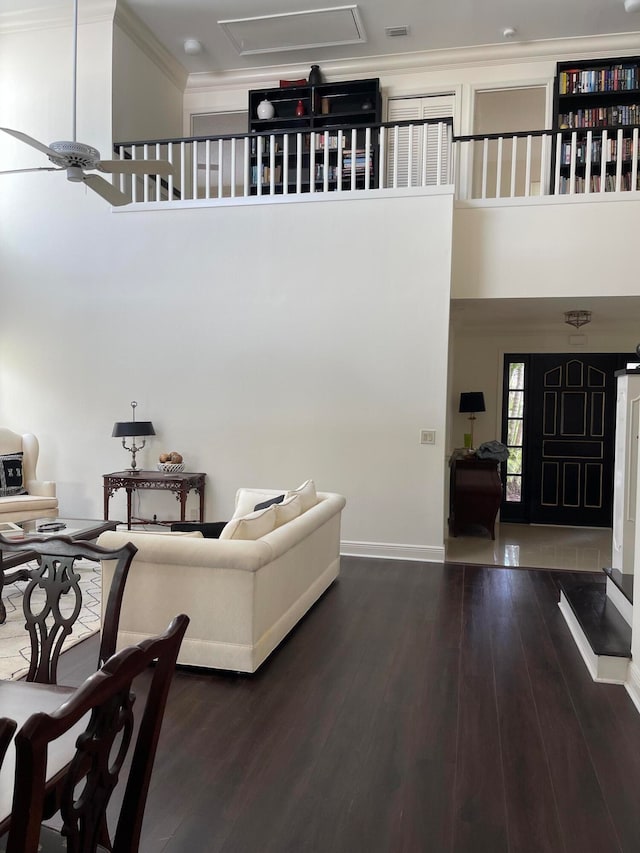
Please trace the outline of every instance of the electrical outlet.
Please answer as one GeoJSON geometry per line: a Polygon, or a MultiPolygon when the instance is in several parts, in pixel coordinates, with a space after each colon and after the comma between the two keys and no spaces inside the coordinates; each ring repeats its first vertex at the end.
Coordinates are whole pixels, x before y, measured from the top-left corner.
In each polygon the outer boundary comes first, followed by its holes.
{"type": "Polygon", "coordinates": [[[429,444],[434,445],[436,442],[436,431],[424,429],[420,433],[420,444],[429,444]]]}

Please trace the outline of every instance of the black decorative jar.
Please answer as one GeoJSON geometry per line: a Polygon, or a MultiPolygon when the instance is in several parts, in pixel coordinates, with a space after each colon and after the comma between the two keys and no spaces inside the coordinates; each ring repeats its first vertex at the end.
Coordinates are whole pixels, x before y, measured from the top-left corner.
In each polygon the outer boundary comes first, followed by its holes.
{"type": "Polygon", "coordinates": [[[318,65],[312,65],[309,73],[308,80],[309,85],[314,86],[321,84],[323,81],[322,77],[322,73],[318,65]]]}

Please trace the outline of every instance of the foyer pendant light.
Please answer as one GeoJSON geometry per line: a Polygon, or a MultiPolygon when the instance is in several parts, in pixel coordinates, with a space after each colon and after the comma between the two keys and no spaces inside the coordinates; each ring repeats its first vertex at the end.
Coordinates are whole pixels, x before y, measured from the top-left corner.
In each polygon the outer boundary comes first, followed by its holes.
{"type": "Polygon", "coordinates": [[[564,313],[565,323],[573,326],[577,329],[591,322],[592,311],[583,310],[572,310],[564,313]]]}

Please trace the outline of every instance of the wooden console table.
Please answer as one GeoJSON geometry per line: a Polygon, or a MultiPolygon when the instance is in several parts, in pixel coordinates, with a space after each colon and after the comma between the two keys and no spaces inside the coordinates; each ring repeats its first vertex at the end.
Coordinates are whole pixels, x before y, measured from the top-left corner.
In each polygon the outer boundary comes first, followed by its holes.
{"type": "Polygon", "coordinates": [[[454,455],[450,461],[451,468],[450,477],[450,505],[449,526],[450,534],[455,537],[466,529],[475,525],[483,527],[489,532],[491,539],[495,539],[495,520],[502,500],[502,486],[497,461],[478,459],[475,455],[459,456],[454,455]]]}
{"type": "MultiPolygon", "coordinates": [[[[180,521],[185,521],[186,504],[188,493],[193,490],[199,495],[199,523],[204,521],[205,473],[189,473],[185,472],[169,474],[155,471],[142,471],[137,472],[123,471],[103,475],[104,485],[104,519],[109,520],[109,500],[116,491],[122,488],[126,489],[127,495],[127,524],[130,531],[132,522],[131,515],[133,492],[139,490],[167,490],[173,492],[180,503],[180,521]]],[[[154,523],[166,523],[156,521],[154,523]]]]}

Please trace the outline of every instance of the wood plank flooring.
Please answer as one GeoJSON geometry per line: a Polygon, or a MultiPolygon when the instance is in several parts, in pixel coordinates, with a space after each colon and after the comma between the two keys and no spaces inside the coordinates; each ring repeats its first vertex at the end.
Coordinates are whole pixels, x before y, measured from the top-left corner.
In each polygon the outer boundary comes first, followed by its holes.
{"type": "MultiPolygon", "coordinates": [[[[179,671],[173,683],[146,812],[141,853],[555,853],[637,853],[640,849],[640,717],[623,687],[593,683],[557,606],[557,574],[551,572],[345,558],[341,577],[255,676],[179,671]]],[[[96,658],[95,639],[67,652],[61,663],[61,680],[81,679],[96,658]]]]}

